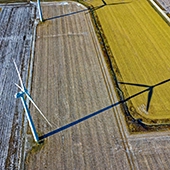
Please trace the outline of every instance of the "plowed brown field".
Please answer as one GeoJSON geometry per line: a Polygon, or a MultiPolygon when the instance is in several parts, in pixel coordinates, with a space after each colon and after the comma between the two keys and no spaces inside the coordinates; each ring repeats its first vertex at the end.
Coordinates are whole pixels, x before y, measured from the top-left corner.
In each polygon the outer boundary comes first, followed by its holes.
{"type": "MultiPolygon", "coordinates": [[[[53,130],[55,126],[59,127],[74,120],[84,116],[117,101],[114,90],[99,47],[89,16],[88,12],[83,12],[77,14],[63,17],[48,21],[38,26],[36,40],[36,49],[34,67],[34,75],[32,93],[34,98],[49,120],[55,125],[51,128],[40,118],[34,109],[30,112],[34,113],[34,120],[39,133],[43,135],[47,131],[53,130]]],[[[169,155],[168,151],[170,147],[168,134],[163,133],[142,135],[130,135],[127,130],[121,110],[118,106],[116,109],[109,110],[95,117],[70,128],[60,133],[54,135],[46,139],[44,145],[34,146],[31,151],[27,154],[27,159],[25,165],[25,169],[110,169],[156,169],[169,167],[168,159],[169,155]]],[[[43,5],[44,18],[49,18],[85,8],[75,3],[64,3],[55,3],[43,5]],[[51,10],[56,8],[58,10],[51,10]]]]}
{"type": "MultiPolygon", "coordinates": [[[[76,13],[78,14],[63,17],[47,21],[39,25],[37,29],[35,55],[32,88],[32,96],[44,113],[48,120],[54,124],[53,128],[48,127],[45,121],[39,117],[35,110],[31,109],[36,127],[39,133],[42,134],[47,132],[86,115],[105,107],[115,102],[112,98],[112,92],[111,86],[106,68],[102,58],[102,53],[93,28],[90,17],[89,12],[76,13]]],[[[113,167],[117,169],[132,169],[129,160],[130,155],[126,151],[125,145],[115,116],[116,112],[113,110],[109,110],[104,113],[60,133],[52,136],[45,140],[45,145],[39,151],[35,152],[33,147],[31,152],[27,154],[27,160],[25,164],[25,169],[82,169],[112,169],[113,167]]],[[[86,9],[78,3],[62,2],[60,3],[53,3],[43,4],[43,8],[44,18],[63,15],[70,12],[86,9]]]]}
{"type": "MultiPolygon", "coordinates": [[[[112,104],[112,98],[108,74],[103,62],[102,55],[91,21],[88,11],[76,14],[51,20],[39,25],[37,29],[35,55],[33,82],[32,91],[33,97],[45,114],[49,121],[56,125],[50,129],[44,120],[37,116],[36,112],[33,110],[35,124],[40,134],[45,133],[56,127],[59,127],[79,118],[112,104]]],[[[28,154],[25,166],[26,169],[52,169],[112,169],[112,167],[119,169],[130,169],[129,156],[126,152],[124,141],[123,143],[119,127],[113,110],[109,110],[95,118],[86,121],[60,133],[52,136],[47,139],[43,148],[39,152],[34,152],[34,149],[28,154]]],[[[81,4],[63,2],[61,3],[49,3],[43,6],[44,18],[56,16],[74,11],[85,9],[81,4]]]]}

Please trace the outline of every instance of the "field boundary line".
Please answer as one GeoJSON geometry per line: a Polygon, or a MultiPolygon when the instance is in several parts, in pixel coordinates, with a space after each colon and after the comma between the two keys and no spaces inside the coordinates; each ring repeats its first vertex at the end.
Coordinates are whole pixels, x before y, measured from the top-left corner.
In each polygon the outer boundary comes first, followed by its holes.
{"type": "MultiPolygon", "coordinates": [[[[34,22],[34,25],[32,39],[32,43],[31,47],[32,45],[31,51],[29,64],[28,69],[27,81],[26,84],[28,92],[31,93],[31,87],[33,75],[33,66],[35,54],[35,49],[36,35],[37,27],[39,23],[38,19],[37,21],[37,15],[34,22]]],[[[27,155],[26,155],[28,148],[27,144],[29,136],[28,132],[27,134],[28,124],[28,120],[25,114],[24,114],[23,131],[24,138],[22,152],[23,152],[22,155],[22,160],[20,162],[20,169],[23,170],[25,169],[25,162],[27,155]]],[[[30,102],[27,97],[26,100],[26,102],[29,108],[30,105],[30,102]]],[[[24,110],[23,108],[23,112],[25,112],[24,110]]]]}
{"type": "MultiPolygon", "coordinates": [[[[124,101],[123,104],[123,111],[120,105],[112,107],[111,109],[114,111],[115,120],[116,120],[119,131],[121,138],[123,141],[123,146],[125,150],[127,159],[130,167],[131,167],[132,170],[138,169],[138,166],[135,161],[136,158],[131,149],[131,147],[128,142],[127,133],[128,133],[127,129],[122,125],[125,125],[125,119],[121,117],[119,113],[122,113],[124,110],[126,113],[126,110],[124,106],[124,101]],[[115,114],[116,113],[118,114],[115,114]]],[[[106,65],[104,58],[100,58],[100,65],[102,64],[103,67],[101,69],[105,72],[105,76],[104,74],[106,80],[105,81],[107,85],[108,92],[111,102],[115,103],[115,102],[119,103],[121,101],[118,96],[119,94],[116,93],[116,90],[113,90],[109,88],[117,89],[118,87],[118,83],[116,78],[115,75],[114,69],[111,63],[110,62],[112,68],[111,69],[111,74],[108,70],[109,75],[106,74],[106,70],[105,70],[107,66],[106,65]],[[114,80],[111,80],[111,76],[114,79],[114,80]],[[115,84],[113,84],[113,81],[114,81],[115,84]]],[[[96,35],[100,37],[102,42],[103,42],[103,46],[104,50],[102,49],[101,44],[99,44],[101,48],[103,52],[104,53],[106,54],[109,60],[110,60],[110,56],[107,49],[104,38],[101,32],[98,24],[96,20],[96,17],[93,10],[90,10],[91,14],[91,17],[94,23],[94,25],[99,33],[99,35],[96,35]]],[[[98,38],[98,43],[99,43],[99,39],[98,38]]]]}

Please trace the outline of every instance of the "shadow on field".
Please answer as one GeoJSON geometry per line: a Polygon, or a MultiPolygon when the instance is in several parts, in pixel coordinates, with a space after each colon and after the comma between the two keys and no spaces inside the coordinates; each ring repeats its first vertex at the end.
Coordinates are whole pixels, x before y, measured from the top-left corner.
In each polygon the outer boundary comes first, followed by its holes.
{"type": "MultiPolygon", "coordinates": [[[[119,101],[106,107],[101,109],[86,116],[74,121],[59,128],[48,133],[44,135],[39,137],[39,140],[42,140],[48,137],[60,132],[69,128],[80,123],[89,119],[100,114],[101,113],[110,109],[126,102],[131,99],[144,93],[148,91],[147,107],[146,108],[147,112],[149,109],[149,107],[153,93],[153,89],[156,87],[166,83],[170,81],[170,79],[166,79],[168,80],[165,80],[156,84],[151,86],[143,84],[128,83],[124,82],[119,82],[119,84],[131,85],[132,86],[146,87],[146,89],[139,92],[125,99],[119,101]]],[[[139,121],[142,123],[142,120],[139,121]]]]}
{"type": "Polygon", "coordinates": [[[93,10],[94,11],[102,8],[106,6],[112,6],[115,5],[113,6],[117,5],[128,4],[132,2],[133,1],[125,2],[117,2],[108,4],[103,0],[102,1],[103,3],[104,4],[96,7],[93,7],[92,11],[93,10]]]}
{"type": "Polygon", "coordinates": [[[49,18],[43,20],[45,21],[51,20],[64,17],[74,15],[78,13],[80,13],[90,10],[88,9],[83,9],[83,10],[72,12],[67,14],[63,14],[58,16],[56,16],[49,18]]]}
{"type": "Polygon", "coordinates": [[[63,14],[58,16],[56,16],[49,18],[43,20],[46,21],[55,19],[64,17],[73,15],[87,11],[91,10],[89,11],[94,11],[104,7],[106,6],[117,5],[127,4],[132,2],[133,1],[125,2],[119,2],[108,4],[103,0],[102,0],[103,4],[103,5],[95,7],[89,7],[86,9],[85,9],[78,11],[72,12],[67,14],[63,14]]]}

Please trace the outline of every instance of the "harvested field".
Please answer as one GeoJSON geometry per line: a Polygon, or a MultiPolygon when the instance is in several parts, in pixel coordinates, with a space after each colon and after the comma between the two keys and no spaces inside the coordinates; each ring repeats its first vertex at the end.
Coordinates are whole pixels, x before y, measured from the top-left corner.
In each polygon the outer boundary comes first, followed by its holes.
{"type": "Polygon", "coordinates": [[[23,145],[25,133],[24,130],[25,120],[23,114],[23,107],[19,99],[18,100],[14,98],[14,94],[18,91],[14,83],[19,83],[18,77],[12,60],[12,57],[16,62],[20,70],[23,81],[27,82],[28,69],[30,59],[34,21],[35,11],[36,10],[34,6],[28,5],[24,6],[20,5],[2,6],[0,5],[0,60],[0,126],[1,124],[0,133],[0,170],[13,169],[19,169],[22,157],[23,145]]]}
{"type": "MultiPolygon", "coordinates": [[[[34,108],[30,109],[39,134],[43,134],[55,128],[60,127],[68,123],[78,119],[93,112],[101,109],[115,102],[112,98],[114,94],[111,87],[110,78],[103,62],[102,53],[94,31],[88,11],[83,12],[46,21],[37,27],[36,43],[32,89],[32,96],[43,111],[48,120],[55,126],[51,129],[48,125],[36,112],[34,108]]],[[[125,144],[117,122],[115,109],[106,111],[106,112],[57,134],[55,134],[46,139],[44,145],[39,151],[36,146],[28,154],[25,165],[25,169],[83,169],[111,169],[114,167],[117,169],[131,169],[131,164],[129,163],[130,155],[126,153],[125,144]]],[[[43,8],[44,18],[48,18],[86,9],[80,4],[68,2],[62,2],[60,3],[51,3],[43,4],[43,8]]]]}
{"type": "Polygon", "coordinates": [[[169,104],[170,96],[168,92],[170,87],[169,84],[169,74],[170,34],[170,30],[168,25],[151,6],[146,0],[135,0],[131,1],[113,2],[108,0],[104,6],[102,2],[97,4],[98,0],[94,2],[94,6],[100,6],[95,10],[97,14],[105,36],[111,49],[113,55],[112,62],[117,76],[118,82],[135,83],[136,85],[120,85],[120,87],[123,92],[125,99],[147,88],[147,86],[153,86],[166,80],[168,82],[155,87],[152,93],[143,93],[133,98],[129,101],[127,103],[129,110],[132,116],[137,119],[141,119],[146,124],[163,124],[170,123],[170,111],[169,104]],[[147,104],[150,99],[150,103],[148,111],[146,110],[147,104]]]}
{"type": "MultiPolygon", "coordinates": [[[[117,101],[112,83],[108,75],[108,71],[105,66],[101,52],[95,37],[88,13],[84,12],[78,14],[63,17],[48,21],[38,26],[37,31],[36,51],[35,56],[34,71],[33,88],[32,93],[39,106],[41,107],[48,119],[58,127],[81,117],[112,103],[117,101]],[[86,35],[82,34],[86,32],[86,35]]],[[[127,130],[123,115],[120,108],[118,106],[117,109],[109,110],[95,117],[52,136],[46,139],[45,143],[39,146],[34,146],[28,155],[25,165],[25,169],[32,169],[33,167],[37,169],[129,169],[165,169],[169,167],[168,161],[170,144],[169,143],[169,133],[154,133],[130,135],[127,130]]],[[[42,7],[46,18],[49,18],[74,11],[84,9],[83,7],[74,3],[58,3],[55,5],[46,4],[42,7]],[[52,12],[55,7],[60,10],[52,12]]],[[[38,116],[32,107],[32,113],[34,113],[34,119],[36,123],[38,131],[40,135],[51,128],[38,116]]]]}

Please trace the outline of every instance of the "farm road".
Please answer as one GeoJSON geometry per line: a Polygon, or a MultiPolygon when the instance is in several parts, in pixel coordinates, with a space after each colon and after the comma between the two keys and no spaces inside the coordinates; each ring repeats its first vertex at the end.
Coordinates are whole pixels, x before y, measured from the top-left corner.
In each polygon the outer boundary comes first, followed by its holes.
{"type": "MultiPolygon", "coordinates": [[[[115,95],[114,89],[104,62],[101,50],[92,25],[88,11],[47,21],[37,27],[36,43],[34,65],[32,88],[32,96],[47,118],[54,126],[53,128],[49,127],[47,123],[36,113],[35,109],[31,107],[31,112],[37,129],[39,134],[44,134],[48,132],[91,113],[112,104],[116,101],[111,98],[115,95]]],[[[25,169],[75,169],[79,170],[84,169],[131,169],[130,158],[130,154],[126,152],[128,149],[119,125],[117,119],[116,114],[123,114],[113,109],[105,112],[97,116],[71,128],[47,138],[43,147],[37,152],[32,149],[28,154],[25,165],[25,169]]],[[[64,14],[85,9],[82,5],[74,2],[62,2],[60,3],[43,3],[42,6],[44,17],[45,19],[64,14]]]]}

